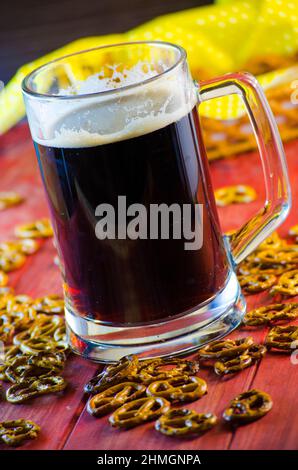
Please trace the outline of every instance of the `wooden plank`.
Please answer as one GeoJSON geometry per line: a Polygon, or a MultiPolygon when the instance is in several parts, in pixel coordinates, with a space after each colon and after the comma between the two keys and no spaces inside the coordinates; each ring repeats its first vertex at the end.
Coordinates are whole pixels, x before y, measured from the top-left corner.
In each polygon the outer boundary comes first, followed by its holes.
{"type": "MultiPolygon", "coordinates": [[[[73,356],[69,361],[65,371],[65,375],[69,385],[64,393],[57,395],[49,395],[33,400],[29,404],[19,405],[13,405],[1,400],[0,411],[0,421],[21,418],[31,419],[40,425],[42,430],[39,438],[24,445],[21,449],[58,449],[62,447],[72,427],[84,406],[83,384],[93,376],[97,366],[80,358],[73,356]]],[[[39,217],[49,216],[32,144],[29,139],[27,126],[20,126],[0,139],[0,190],[14,190],[23,195],[26,199],[22,205],[0,212],[0,234],[1,240],[13,239],[13,229],[16,224],[34,220],[39,217]]],[[[61,293],[61,280],[59,272],[53,261],[55,251],[51,239],[44,242],[39,252],[29,257],[23,268],[9,275],[11,285],[13,285],[17,293],[25,293],[35,297],[49,293],[61,293]]],[[[7,447],[0,445],[1,450],[7,447]]]]}

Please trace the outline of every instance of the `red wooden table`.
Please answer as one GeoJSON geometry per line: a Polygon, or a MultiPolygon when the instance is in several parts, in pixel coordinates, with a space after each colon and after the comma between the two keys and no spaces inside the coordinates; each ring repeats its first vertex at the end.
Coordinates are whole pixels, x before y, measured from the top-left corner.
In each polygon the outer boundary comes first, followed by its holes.
{"type": "MultiPolygon", "coordinates": [[[[83,385],[96,373],[97,365],[74,356],[69,360],[65,375],[70,385],[62,395],[41,397],[25,405],[13,405],[1,400],[0,405],[0,421],[19,418],[31,419],[41,426],[41,433],[38,439],[24,444],[21,449],[143,449],[298,449],[298,365],[292,364],[288,355],[269,353],[261,363],[245,370],[233,378],[223,379],[215,376],[214,372],[202,369],[200,375],[208,381],[209,393],[200,400],[190,405],[192,409],[203,412],[210,411],[220,417],[225,407],[234,396],[243,391],[253,387],[267,391],[273,398],[274,406],[271,412],[261,420],[233,431],[220,420],[215,428],[201,437],[189,440],[173,440],[156,432],[150,423],[128,431],[120,431],[110,428],[106,417],[97,420],[86,413],[86,398],[83,394],[83,385]]],[[[13,239],[13,229],[16,224],[24,223],[48,215],[47,208],[33,148],[26,125],[21,125],[0,138],[0,190],[14,190],[26,197],[25,204],[0,212],[0,240],[13,239]]],[[[220,209],[220,215],[223,231],[238,227],[261,206],[264,196],[262,173],[258,155],[253,153],[213,163],[211,169],[214,187],[238,183],[249,184],[255,187],[259,197],[257,201],[246,205],[232,206],[220,209]]],[[[61,282],[58,269],[53,262],[55,251],[51,240],[46,240],[38,254],[29,257],[24,267],[10,275],[10,282],[17,292],[37,296],[49,293],[61,293],[61,282]]],[[[295,180],[298,176],[298,140],[285,145],[293,191],[293,208],[289,217],[280,230],[280,234],[285,236],[289,227],[298,222],[296,199],[298,187],[295,180]]],[[[237,337],[251,335],[259,342],[266,336],[267,328],[261,328],[252,332],[242,329],[236,332],[237,337]]],[[[247,297],[249,308],[271,302],[267,294],[247,297]]],[[[0,450],[5,449],[4,445],[0,445],[0,450]]]]}

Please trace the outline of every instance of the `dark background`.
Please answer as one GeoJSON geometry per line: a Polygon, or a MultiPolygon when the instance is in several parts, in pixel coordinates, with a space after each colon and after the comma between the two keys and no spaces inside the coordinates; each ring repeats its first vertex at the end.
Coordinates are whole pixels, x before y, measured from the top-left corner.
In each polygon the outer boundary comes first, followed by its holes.
{"type": "Polygon", "coordinates": [[[159,15],[207,4],[213,3],[213,0],[24,0],[20,1],[0,0],[0,79],[6,83],[13,75],[19,66],[32,60],[75,39],[86,36],[123,32],[132,28],[159,15]]]}

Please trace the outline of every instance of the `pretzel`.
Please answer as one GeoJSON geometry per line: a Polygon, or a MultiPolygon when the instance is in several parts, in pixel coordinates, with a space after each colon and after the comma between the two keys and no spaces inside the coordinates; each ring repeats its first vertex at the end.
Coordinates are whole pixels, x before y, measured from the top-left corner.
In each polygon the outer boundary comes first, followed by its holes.
{"type": "Polygon", "coordinates": [[[35,310],[39,313],[48,314],[46,315],[60,314],[64,312],[64,298],[63,300],[60,296],[53,294],[51,295],[47,295],[47,296],[36,299],[34,301],[32,305],[35,310]]]}
{"type": "Polygon", "coordinates": [[[10,382],[15,383],[20,383],[27,379],[32,378],[39,378],[48,376],[53,375],[57,373],[57,368],[42,367],[30,362],[29,360],[30,356],[24,355],[20,357],[16,357],[14,361],[7,367],[5,372],[5,376],[10,382]]]}
{"type": "Polygon", "coordinates": [[[59,346],[59,344],[63,344],[67,345],[67,338],[66,327],[64,324],[56,329],[53,336],[55,341],[59,346]]]}
{"type": "Polygon", "coordinates": [[[0,192],[0,211],[5,209],[19,204],[23,201],[23,197],[18,194],[18,193],[10,191],[6,191],[8,192],[0,192]]]}
{"type": "Polygon", "coordinates": [[[29,356],[28,360],[28,364],[41,368],[50,370],[57,373],[61,371],[64,367],[66,359],[66,355],[62,352],[58,351],[47,351],[38,354],[29,356]]]}
{"type": "Polygon", "coordinates": [[[120,407],[124,404],[142,397],[146,391],[146,387],[141,384],[130,382],[124,382],[113,386],[100,393],[93,396],[88,402],[87,407],[87,411],[92,415],[97,417],[102,416],[120,407]]]}
{"type": "MultiPolygon", "coordinates": [[[[225,158],[257,148],[257,146],[247,115],[235,120],[221,120],[202,116],[202,123],[204,138],[206,145],[208,157],[211,161],[220,158],[225,158]]],[[[291,88],[288,82],[267,89],[266,94],[271,108],[279,123],[279,131],[284,142],[298,137],[298,133],[297,106],[293,106],[291,99],[291,88]]],[[[265,70],[262,64],[267,63],[267,56],[265,61],[260,62],[261,66],[255,69],[257,72],[265,70]]],[[[274,63],[281,64],[276,68],[284,68],[285,58],[274,63]]],[[[292,63],[297,62],[296,55],[292,63]]],[[[245,68],[253,72],[249,67],[245,68]]],[[[272,69],[272,65],[270,65],[270,70],[272,69]]]]}
{"type": "Polygon", "coordinates": [[[278,326],[271,328],[266,338],[265,343],[267,348],[281,350],[281,351],[290,352],[293,350],[293,343],[298,340],[298,325],[290,325],[288,326],[278,326]]]}
{"type": "Polygon", "coordinates": [[[24,306],[28,307],[31,306],[32,300],[30,296],[26,295],[17,295],[15,296],[10,296],[8,299],[6,307],[8,311],[12,311],[19,307],[19,306],[23,307],[24,306]]]}
{"type": "Polygon", "coordinates": [[[36,355],[40,353],[51,351],[63,352],[67,351],[68,347],[66,344],[56,343],[50,336],[44,336],[39,338],[30,338],[25,340],[20,343],[20,348],[24,354],[36,355]]]}
{"type": "Polygon", "coordinates": [[[142,383],[146,384],[150,384],[152,382],[162,380],[166,380],[173,377],[184,375],[192,375],[198,372],[199,368],[198,362],[175,358],[171,359],[164,359],[158,358],[156,359],[148,360],[140,363],[138,369],[138,377],[142,383]],[[164,368],[168,366],[175,366],[169,370],[164,368]]]}
{"type": "Polygon", "coordinates": [[[63,377],[59,376],[50,376],[48,377],[44,377],[28,379],[24,380],[21,382],[13,385],[7,389],[6,394],[6,400],[12,403],[22,403],[28,400],[45,394],[58,392],[63,390],[66,388],[67,384],[63,377]]]}
{"type": "Polygon", "coordinates": [[[257,198],[256,191],[252,187],[245,185],[237,185],[235,186],[229,186],[220,188],[215,191],[215,198],[217,206],[222,207],[233,204],[242,203],[248,203],[253,201],[257,198]]]}
{"type": "Polygon", "coordinates": [[[18,252],[23,254],[25,255],[29,255],[33,254],[38,250],[40,246],[38,242],[36,240],[30,239],[22,239],[24,240],[5,241],[1,242],[0,245],[0,252],[3,253],[14,253],[18,252]]]}
{"type": "Polygon", "coordinates": [[[251,366],[253,363],[252,357],[248,354],[243,354],[238,356],[231,359],[230,358],[222,359],[214,364],[214,370],[216,374],[221,376],[229,374],[238,372],[246,368],[251,366]]]}
{"type": "MultiPolygon", "coordinates": [[[[246,360],[242,356],[249,356],[253,362],[259,360],[266,354],[267,348],[263,345],[254,343],[252,337],[247,337],[236,340],[219,340],[209,344],[200,351],[200,359],[204,360],[211,359],[220,359],[215,364],[216,368],[220,369],[214,371],[220,375],[223,373],[231,373],[225,369],[228,368],[229,370],[232,368],[231,372],[233,372],[235,366],[237,371],[239,365],[241,371],[242,363],[246,364],[246,360]]],[[[250,363],[249,359],[247,358],[248,367],[250,363]]]]}
{"type": "Polygon", "coordinates": [[[252,389],[252,390],[242,393],[235,397],[230,403],[229,407],[224,411],[223,415],[223,419],[231,423],[239,424],[243,424],[251,422],[256,420],[260,418],[266,414],[272,409],[273,403],[270,395],[266,393],[256,389],[252,389]]]}
{"type": "Polygon", "coordinates": [[[247,356],[248,354],[252,359],[253,361],[257,361],[263,358],[265,355],[267,351],[267,347],[265,345],[261,344],[252,344],[254,345],[250,346],[247,352],[247,356]]]}
{"type": "Polygon", "coordinates": [[[8,282],[8,278],[7,274],[3,271],[0,270],[0,287],[4,287],[6,286],[8,282]]]}
{"type": "Polygon", "coordinates": [[[44,218],[30,223],[18,226],[15,229],[15,235],[20,238],[47,238],[53,236],[53,231],[49,219],[44,218]]]}
{"type": "Polygon", "coordinates": [[[85,385],[84,390],[87,393],[91,393],[93,394],[101,392],[110,387],[117,384],[122,382],[133,381],[136,375],[138,368],[139,362],[137,356],[133,355],[129,355],[131,356],[126,356],[120,359],[117,364],[113,364],[105,367],[105,368],[101,373],[94,377],[85,385]]]}
{"type": "Polygon", "coordinates": [[[13,345],[5,348],[5,352],[4,363],[7,367],[9,365],[18,357],[19,357],[23,356],[23,354],[19,347],[20,346],[13,345]]]}
{"type": "Polygon", "coordinates": [[[34,324],[30,329],[31,338],[41,338],[47,336],[52,336],[59,327],[64,326],[64,322],[63,318],[57,315],[50,316],[43,314],[37,314],[34,324]]]}
{"type": "Polygon", "coordinates": [[[240,354],[246,352],[251,345],[253,345],[253,337],[246,337],[234,340],[229,339],[219,340],[212,342],[208,344],[199,351],[199,357],[202,359],[208,359],[231,358],[236,357],[240,354]]]}
{"type": "Polygon", "coordinates": [[[180,402],[182,403],[194,401],[198,399],[207,393],[207,386],[206,382],[202,379],[198,377],[192,376],[179,376],[165,380],[155,381],[148,385],[146,392],[148,396],[155,396],[162,397],[168,399],[171,403],[180,402]]]}
{"type": "Polygon", "coordinates": [[[298,295],[298,269],[296,269],[287,272],[281,275],[279,279],[277,284],[271,288],[270,293],[272,295],[280,294],[284,296],[294,296],[298,295]]]}
{"type": "Polygon", "coordinates": [[[8,317],[5,314],[0,316],[0,340],[4,342],[5,343],[10,343],[12,339],[15,332],[15,328],[8,317]]]}
{"type": "Polygon", "coordinates": [[[9,272],[18,269],[23,266],[26,260],[26,256],[21,253],[17,252],[4,252],[0,253],[0,269],[4,271],[5,272],[9,272]]]}
{"type": "Polygon", "coordinates": [[[36,311],[31,307],[30,303],[31,301],[29,297],[25,296],[17,296],[15,297],[11,297],[7,299],[6,308],[6,312],[8,317],[14,325],[16,332],[20,332],[31,327],[36,317],[36,311]]]}
{"type": "Polygon", "coordinates": [[[260,251],[258,251],[253,259],[253,261],[262,263],[267,264],[279,264],[283,265],[289,263],[296,264],[298,261],[298,245],[291,245],[283,247],[278,250],[269,249],[260,251]]]}
{"type": "Polygon", "coordinates": [[[276,250],[280,248],[281,247],[285,246],[286,242],[280,238],[277,232],[273,232],[270,236],[265,239],[257,248],[257,251],[262,251],[270,249],[272,250],[276,250]]]}
{"type": "Polygon", "coordinates": [[[264,263],[253,261],[245,260],[239,265],[237,270],[238,276],[242,276],[258,274],[274,274],[276,277],[286,272],[294,269],[296,265],[291,263],[279,264],[273,264],[264,263]]]}
{"type": "Polygon", "coordinates": [[[155,429],[165,435],[177,437],[187,436],[195,434],[200,434],[214,427],[217,422],[217,417],[211,413],[201,413],[199,414],[192,410],[186,409],[171,409],[157,420],[155,425],[155,429]]]}
{"type": "Polygon", "coordinates": [[[13,298],[12,292],[10,287],[4,286],[5,287],[0,287],[0,310],[6,310],[7,304],[10,299],[13,298]]]}
{"type": "Polygon", "coordinates": [[[37,252],[40,247],[40,245],[36,240],[32,239],[28,239],[24,238],[26,239],[19,240],[17,244],[18,248],[20,252],[26,255],[31,255],[37,252]]]}
{"type": "Polygon", "coordinates": [[[13,446],[15,447],[20,445],[26,440],[31,439],[35,439],[40,431],[40,427],[38,425],[31,421],[23,419],[14,420],[1,422],[0,423],[0,441],[1,441],[9,446],[13,446]]]}
{"type": "Polygon", "coordinates": [[[277,279],[274,274],[267,274],[261,273],[263,274],[253,274],[245,276],[238,276],[240,286],[244,289],[246,293],[252,293],[250,294],[261,292],[270,288],[276,283],[277,279]]]}
{"type": "Polygon", "coordinates": [[[145,398],[141,398],[130,402],[123,405],[119,408],[110,416],[109,421],[112,426],[122,428],[128,429],[144,423],[148,421],[152,421],[168,411],[169,411],[170,407],[170,403],[166,399],[159,397],[147,397],[145,398]]]}
{"type": "Polygon", "coordinates": [[[255,326],[264,325],[286,320],[295,320],[298,316],[298,303],[277,303],[257,308],[247,312],[243,320],[243,324],[250,326],[255,326]]]}

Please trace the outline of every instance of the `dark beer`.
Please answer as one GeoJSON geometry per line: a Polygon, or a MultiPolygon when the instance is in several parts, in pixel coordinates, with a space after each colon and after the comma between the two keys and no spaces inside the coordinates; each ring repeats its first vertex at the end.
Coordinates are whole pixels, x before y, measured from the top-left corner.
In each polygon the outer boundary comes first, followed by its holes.
{"type": "Polygon", "coordinates": [[[197,112],[195,107],[191,112],[177,121],[142,135],[95,146],[69,147],[46,146],[36,143],[38,157],[52,215],[52,220],[59,247],[65,285],[66,301],[77,314],[109,324],[126,326],[158,321],[191,311],[212,298],[224,287],[228,273],[228,264],[219,226],[205,152],[202,146],[197,112]],[[201,249],[192,251],[185,250],[185,239],[136,239],[98,240],[94,230],[99,218],[95,216],[95,208],[102,203],[110,204],[116,208],[119,194],[127,197],[127,205],[137,203],[149,208],[149,204],[203,204],[203,245],[201,249]]]}

